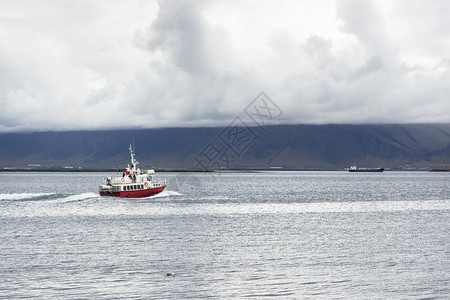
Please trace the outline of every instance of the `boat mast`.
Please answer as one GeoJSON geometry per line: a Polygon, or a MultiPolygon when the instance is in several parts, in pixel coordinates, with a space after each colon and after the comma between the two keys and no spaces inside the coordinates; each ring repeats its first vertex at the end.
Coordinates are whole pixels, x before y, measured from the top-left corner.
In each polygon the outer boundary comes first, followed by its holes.
{"type": "Polygon", "coordinates": [[[136,170],[136,165],[140,163],[136,160],[135,160],[134,156],[135,156],[133,148],[131,144],[130,143],[129,152],[130,150],[131,162],[131,166],[132,170],[136,170]]]}
{"type": "Polygon", "coordinates": [[[133,167],[134,164],[134,154],[133,149],[131,144],[130,144],[129,148],[131,159],[131,163],[133,167]]]}

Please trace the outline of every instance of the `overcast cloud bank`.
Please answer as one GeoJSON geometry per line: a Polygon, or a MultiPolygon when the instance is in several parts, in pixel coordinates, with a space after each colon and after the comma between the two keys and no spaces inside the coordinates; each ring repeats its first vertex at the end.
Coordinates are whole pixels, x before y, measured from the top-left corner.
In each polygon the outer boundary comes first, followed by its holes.
{"type": "Polygon", "coordinates": [[[16,1],[2,1],[0,15],[0,131],[98,129],[203,126],[224,126],[242,114],[245,107],[263,90],[283,111],[278,123],[409,123],[450,122],[450,88],[449,82],[450,50],[450,1],[363,1],[359,0],[339,1],[189,1],[175,0],[157,1],[63,1],[16,1]]]}

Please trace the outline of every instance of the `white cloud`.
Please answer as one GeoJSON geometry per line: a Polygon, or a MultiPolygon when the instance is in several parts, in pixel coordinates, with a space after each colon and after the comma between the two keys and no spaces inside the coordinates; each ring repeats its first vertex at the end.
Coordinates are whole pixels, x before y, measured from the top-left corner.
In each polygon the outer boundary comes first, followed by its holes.
{"type": "Polygon", "coordinates": [[[445,1],[369,1],[365,0],[321,1],[203,1],[169,0],[156,2],[136,1],[56,2],[55,1],[2,1],[0,19],[0,131],[92,129],[111,128],[185,126],[222,126],[243,113],[243,109],[262,91],[266,92],[284,112],[278,121],[284,123],[450,122],[450,88],[448,84],[450,57],[450,22],[446,14],[450,5],[445,1]]]}

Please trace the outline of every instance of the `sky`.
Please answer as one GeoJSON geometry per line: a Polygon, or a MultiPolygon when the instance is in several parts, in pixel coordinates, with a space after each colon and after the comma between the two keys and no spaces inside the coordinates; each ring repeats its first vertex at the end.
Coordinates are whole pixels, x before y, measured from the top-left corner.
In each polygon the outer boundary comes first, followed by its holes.
{"type": "Polygon", "coordinates": [[[175,0],[153,1],[127,0],[88,1],[26,0],[0,0],[0,132],[86,130],[134,128],[225,126],[239,117],[247,124],[253,121],[245,116],[246,108],[263,92],[279,110],[268,122],[274,124],[449,123],[450,117],[450,0],[341,0],[285,0],[275,1],[233,0],[225,1],[201,0],[195,1],[175,0]]]}

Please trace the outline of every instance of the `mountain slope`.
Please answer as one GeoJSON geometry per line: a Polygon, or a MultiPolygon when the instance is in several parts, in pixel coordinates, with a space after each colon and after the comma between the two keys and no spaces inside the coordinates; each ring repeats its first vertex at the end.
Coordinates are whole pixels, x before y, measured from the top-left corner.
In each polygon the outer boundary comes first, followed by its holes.
{"type": "Polygon", "coordinates": [[[344,168],[350,165],[369,166],[401,167],[407,165],[419,167],[427,166],[432,167],[450,166],[450,124],[411,124],[409,125],[283,125],[260,127],[222,128],[176,128],[133,130],[16,133],[0,134],[0,168],[9,167],[24,168],[31,164],[39,164],[43,167],[60,167],[69,166],[85,168],[113,168],[117,165],[124,167],[129,161],[128,147],[134,138],[137,157],[143,166],[167,168],[266,168],[273,167],[296,168],[344,168]]]}

